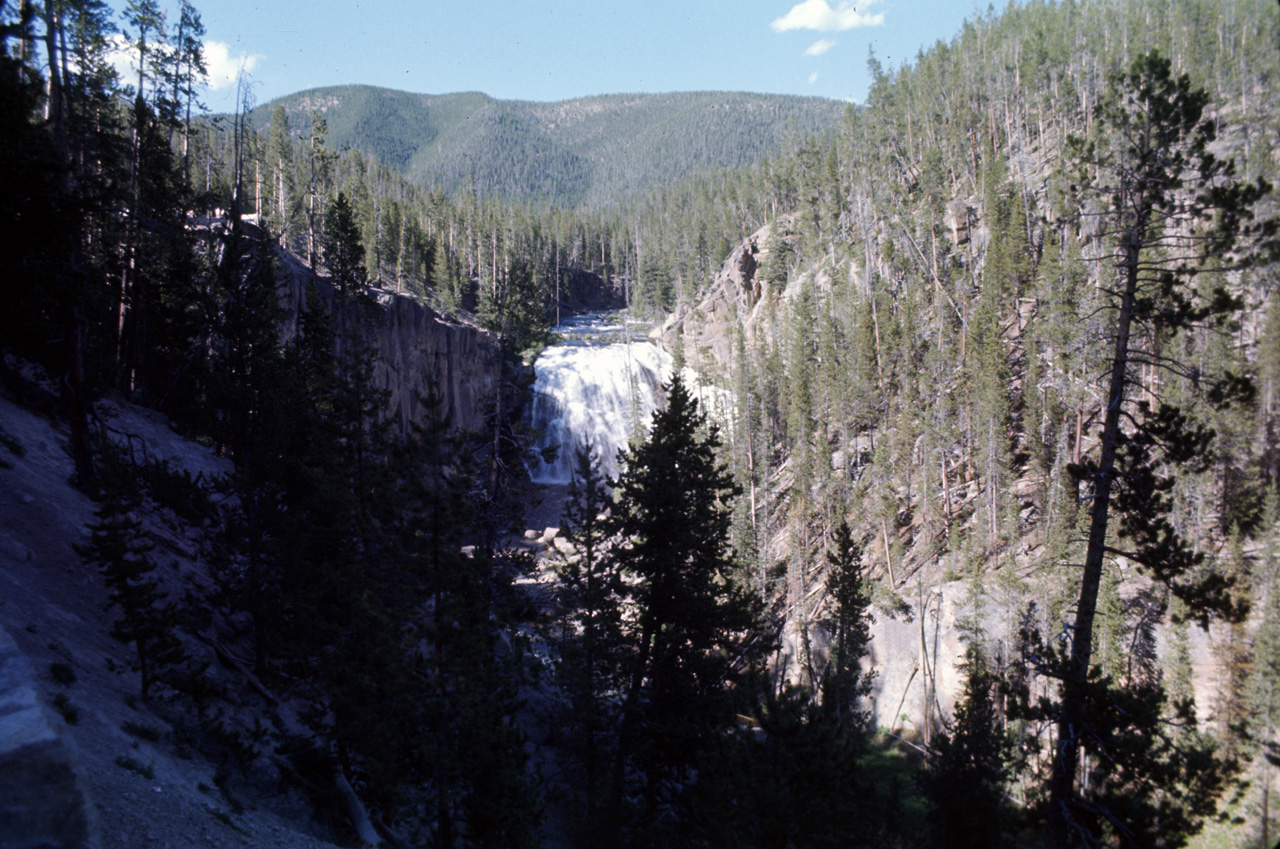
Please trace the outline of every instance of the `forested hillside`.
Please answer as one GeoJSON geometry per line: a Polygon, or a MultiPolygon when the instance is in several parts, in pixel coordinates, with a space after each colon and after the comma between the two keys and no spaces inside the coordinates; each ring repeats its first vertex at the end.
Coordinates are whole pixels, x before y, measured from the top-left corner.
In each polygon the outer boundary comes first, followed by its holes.
{"type": "Polygon", "coordinates": [[[838,121],[846,105],[821,99],[731,92],[609,95],[552,103],[500,101],[479,93],[424,95],[363,86],[345,86],[305,91],[259,106],[250,115],[257,126],[266,127],[276,106],[283,108],[297,136],[304,135],[313,111],[325,118],[334,147],[350,146],[401,173],[420,186],[455,194],[467,188],[482,196],[592,209],[615,206],[649,190],[703,171],[754,165],[786,141],[824,131],[838,121]]]}
{"type": "MultiPolygon", "coordinates": [[[[47,565],[95,592],[128,656],[138,704],[165,726],[149,742],[210,763],[227,810],[305,797],[313,829],[336,843],[440,846],[1186,846],[1210,822],[1225,846],[1274,844],[1280,672],[1280,445],[1275,421],[1280,363],[1276,181],[1280,158],[1280,8],[1251,0],[1030,2],[987,13],[900,68],[869,61],[874,85],[860,108],[742,95],[618,95],[559,104],[505,104],[477,94],[426,97],[359,87],[317,90],[280,102],[210,122],[198,114],[201,18],[186,0],[166,18],[154,0],[135,0],[118,22],[98,0],[0,6],[0,226],[5,238],[4,392],[57,422],[79,486],[99,506],[68,558],[47,565]],[[611,304],[660,321],[664,342],[699,381],[673,378],[662,407],[607,481],[583,449],[557,540],[520,543],[533,438],[523,417],[534,362],[562,310],[611,304]],[[470,428],[429,414],[392,422],[373,341],[391,318],[392,291],[417,301],[413,313],[483,339],[492,385],[470,428]],[[875,621],[918,626],[923,709],[873,728],[875,621]],[[216,481],[184,475],[111,427],[110,407],[149,406],[232,467],[216,481]],[[964,658],[941,657],[924,630],[964,581],[964,658]],[[118,27],[141,60],[136,79],[120,80],[109,59],[118,27]],[[964,682],[949,713],[937,696],[941,667],[958,662],[964,682]],[[1213,662],[1192,668],[1192,645],[1208,643],[1213,662]]],[[[45,682],[62,717],[79,657],[45,682]]],[[[0,476],[25,462],[22,441],[0,430],[0,476]]],[[[26,630],[20,640],[53,647],[58,636],[26,630]]],[[[440,408],[428,390],[415,409],[440,408]]]]}
{"type": "Polygon", "coordinates": [[[974,676],[1003,675],[995,724],[1025,747],[1029,733],[1054,733],[1062,763],[1043,747],[1020,764],[1018,786],[1032,798],[1029,775],[1045,775],[1049,805],[1075,824],[1050,819],[1053,845],[1070,845],[1074,827],[1126,845],[1115,833],[1147,815],[1120,806],[1117,794],[1147,792],[1187,805],[1199,790],[1172,749],[1138,754],[1133,745],[1188,709],[1187,630],[1215,620],[1212,642],[1223,671],[1194,707],[1224,754],[1254,759],[1246,770],[1262,787],[1274,780],[1274,701],[1277,515],[1273,384],[1277,326],[1274,183],[1277,174],[1278,16],[1273,3],[1028,3],[977,21],[900,70],[871,65],[875,80],[866,108],[849,113],[837,133],[807,143],[758,173],[771,189],[769,222],[736,252],[724,272],[678,306],[664,336],[700,373],[716,375],[734,403],[727,411],[734,465],[748,495],[740,502],[738,528],[767,592],[785,598],[794,676],[804,682],[821,663],[819,623],[833,597],[826,554],[847,517],[882,591],[923,613],[931,586],[959,579],[971,582],[977,612],[970,664],[974,676]],[[1163,699],[1147,717],[1105,715],[1163,699]]]}

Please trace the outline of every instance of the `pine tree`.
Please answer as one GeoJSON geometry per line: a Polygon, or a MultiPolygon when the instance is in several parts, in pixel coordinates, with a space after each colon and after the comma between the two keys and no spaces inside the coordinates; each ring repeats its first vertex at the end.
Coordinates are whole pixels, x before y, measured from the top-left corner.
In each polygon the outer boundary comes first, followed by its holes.
{"type": "Polygon", "coordinates": [[[334,286],[342,296],[353,295],[363,290],[366,283],[365,251],[355,213],[344,193],[340,192],[329,207],[324,221],[323,258],[334,286]]]}
{"type": "Polygon", "coordinates": [[[763,698],[749,710],[758,734],[742,726],[720,737],[702,752],[690,805],[693,830],[705,846],[805,846],[822,847],[883,845],[891,814],[876,810],[876,790],[868,785],[860,760],[868,753],[868,714],[859,701],[870,693],[873,674],[861,670],[869,645],[869,592],[862,573],[861,551],[845,521],[836,530],[827,556],[829,609],[819,621],[832,639],[826,665],[818,679],[818,700],[809,688],[785,686],[778,692],[766,686],[763,698]]]}
{"type": "Polygon", "coordinates": [[[785,687],[781,693],[770,692],[751,713],[752,725],[743,724],[713,738],[703,748],[697,763],[697,782],[690,795],[687,815],[689,836],[676,845],[719,847],[811,847],[815,849],[842,849],[893,845],[887,838],[891,817],[877,810],[877,789],[867,779],[859,760],[866,755],[865,740],[834,724],[811,700],[809,692],[785,687]]]}
{"type": "Polygon", "coordinates": [[[582,840],[592,846],[601,838],[604,796],[600,786],[612,757],[612,733],[617,717],[610,697],[619,690],[623,640],[622,601],[626,591],[609,552],[605,516],[609,506],[608,491],[592,449],[581,446],[574,450],[574,473],[564,511],[560,534],[573,548],[555,567],[562,584],[564,615],[560,617],[555,642],[558,649],[557,676],[568,700],[568,711],[562,722],[566,752],[580,771],[577,782],[583,805],[582,840]]]}
{"type": "MultiPolygon", "coordinates": [[[[1238,757],[1247,740],[1251,712],[1246,693],[1252,670],[1253,661],[1247,624],[1243,621],[1224,623],[1214,648],[1218,663],[1218,687],[1214,707],[1217,734],[1223,756],[1230,759],[1238,757]]],[[[1243,543],[1238,528],[1233,526],[1228,536],[1220,570],[1232,582],[1237,602],[1245,606],[1252,606],[1251,582],[1244,563],[1243,543]]]]}
{"type": "Polygon", "coordinates": [[[1194,713],[1194,693],[1190,635],[1190,624],[1186,618],[1185,604],[1175,598],[1170,606],[1171,632],[1164,676],[1167,683],[1167,690],[1171,704],[1176,705],[1190,704],[1189,711],[1194,713]]]}
{"type": "Polygon", "coordinates": [[[307,145],[308,161],[306,197],[307,250],[308,264],[313,273],[317,271],[320,254],[320,242],[323,232],[323,199],[327,193],[332,176],[333,165],[336,157],[327,147],[328,125],[319,112],[313,111],[311,115],[311,127],[307,145]]]}
{"type": "MultiPolygon", "coordinates": [[[[1219,289],[1216,294],[1189,292],[1187,282],[1207,256],[1230,256],[1256,202],[1270,187],[1262,183],[1248,186],[1233,179],[1232,166],[1215,158],[1207,149],[1214,136],[1214,125],[1203,118],[1207,97],[1184,76],[1173,77],[1168,60],[1149,53],[1113,82],[1112,92],[1099,111],[1102,138],[1075,143],[1077,160],[1101,183],[1081,182],[1102,194],[1112,206],[1102,215],[1103,231],[1115,244],[1116,280],[1104,282],[1113,300],[1113,351],[1099,456],[1075,471],[1093,484],[1090,505],[1091,524],[1070,648],[1060,662],[1062,689],[1056,713],[1058,736],[1049,786],[1047,846],[1062,849],[1075,844],[1074,831],[1084,821],[1086,835],[1125,829],[1140,846],[1158,838],[1149,829],[1160,828],[1160,839],[1180,842],[1192,831],[1222,782],[1212,759],[1199,749],[1167,750],[1150,737],[1162,714],[1149,707],[1121,716],[1111,705],[1141,697],[1160,705],[1165,700],[1157,684],[1117,688],[1092,674],[1096,606],[1105,556],[1116,551],[1107,533],[1113,511],[1120,520],[1120,533],[1135,550],[1123,552],[1186,602],[1192,616],[1202,620],[1217,612],[1236,616],[1224,577],[1198,571],[1201,557],[1182,541],[1168,517],[1170,480],[1164,468],[1188,467],[1203,461],[1212,434],[1190,422],[1182,411],[1164,402],[1155,408],[1134,396],[1130,371],[1135,362],[1162,361],[1151,346],[1182,325],[1229,313],[1235,302],[1219,289]],[[1092,784],[1086,794],[1076,780],[1082,748],[1095,758],[1128,764],[1131,776],[1167,782],[1150,786],[1130,780],[1092,784]],[[1166,820],[1157,826],[1155,786],[1163,787],[1166,820]],[[1136,806],[1115,793],[1139,794],[1143,801],[1136,806]],[[1136,427],[1120,429],[1126,416],[1136,427]],[[1203,772],[1186,772],[1192,762],[1203,772]]],[[[1275,228],[1267,224],[1258,235],[1269,236],[1275,228]]]]}
{"type": "Polygon", "coordinates": [[[108,489],[95,513],[97,521],[90,525],[91,539],[85,546],[77,546],[77,551],[89,565],[96,566],[102,574],[109,590],[109,606],[120,608],[120,617],[113,623],[110,634],[122,642],[135,644],[135,668],[140,672],[142,700],[147,699],[156,683],[163,681],[166,672],[183,661],[185,654],[175,632],[178,619],[176,610],[151,574],[158,566],[149,554],[156,548],[134,513],[139,505],[136,499],[130,500],[108,489]]]}
{"type": "Polygon", "coordinates": [[[272,245],[267,237],[248,238],[240,233],[239,222],[233,222],[232,232],[223,247],[223,260],[217,277],[220,306],[212,357],[208,365],[208,405],[215,412],[207,428],[217,446],[235,461],[235,471],[227,483],[234,497],[225,504],[214,562],[226,602],[250,614],[253,627],[256,668],[265,673],[268,658],[275,655],[272,627],[284,596],[279,574],[273,567],[273,543],[283,518],[280,514],[283,470],[293,449],[294,428],[304,424],[289,416],[295,376],[287,370],[278,330],[282,319],[272,245]]]}
{"type": "Polygon", "coordinates": [[[871,692],[874,674],[862,671],[862,663],[870,649],[870,591],[863,574],[861,546],[854,540],[847,521],[842,521],[835,531],[827,558],[828,566],[827,589],[832,607],[823,623],[831,635],[827,667],[821,681],[821,692],[824,711],[847,733],[857,734],[866,731],[868,712],[859,708],[859,702],[871,692]]]}
{"type": "Polygon", "coordinates": [[[293,142],[287,113],[282,105],[278,104],[272,113],[267,152],[269,173],[271,177],[271,192],[274,198],[271,220],[282,244],[288,244],[293,221],[295,204],[293,178],[293,142]]]}
{"type": "Polygon", "coordinates": [[[1280,769],[1280,527],[1276,523],[1276,505],[1274,492],[1269,496],[1266,512],[1269,526],[1263,542],[1264,548],[1260,598],[1263,615],[1254,637],[1253,667],[1247,690],[1250,741],[1258,748],[1254,758],[1256,772],[1260,774],[1260,847],[1273,845],[1275,807],[1274,794],[1276,774],[1280,769]]]}
{"type": "Polygon", "coordinates": [[[523,516],[524,507],[527,502],[529,479],[524,470],[532,448],[531,436],[515,416],[531,391],[533,374],[523,367],[524,357],[547,343],[549,329],[535,271],[525,259],[510,258],[501,283],[494,281],[491,293],[482,303],[481,324],[497,334],[497,365],[501,381],[488,400],[484,438],[486,442],[487,478],[478,494],[485,504],[478,514],[484,528],[482,546],[495,551],[504,535],[516,529],[523,516]]]}
{"type": "Polygon", "coordinates": [[[787,324],[787,372],[788,376],[787,409],[787,436],[792,447],[791,462],[795,477],[794,489],[798,493],[808,493],[815,471],[811,458],[815,424],[813,390],[815,381],[814,366],[816,358],[814,334],[814,303],[812,282],[804,280],[792,304],[787,324]]]}
{"type": "Polygon", "coordinates": [[[446,244],[437,239],[432,250],[432,261],[430,275],[430,285],[444,313],[452,315],[462,306],[462,294],[459,290],[460,283],[446,244]]]}
{"type": "Polygon", "coordinates": [[[640,778],[641,822],[652,823],[675,779],[688,778],[700,745],[734,722],[734,684],[767,648],[755,632],[760,604],[741,587],[729,542],[732,502],[740,490],[718,460],[719,435],[677,375],[667,389],[665,407],[654,414],[649,436],[642,444],[622,454],[623,469],[615,488],[616,505],[609,524],[620,540],[612,555],[629,587],[635,616],[628,635],[630,655],[626,662],[617,754],[613,767],[611,808],[613,824],[621,826],[629,772],[640,778]]]}
{"type": "Polygon", "coordinates": [[[794,257],[794,251],[782,232],[783,224],[780,220],[775,220],[771,226],[763,247],[764,261],[760,270],[761,277],[771,290],[781,291],[782,286],[786,284],[794,257]]]}
{"type": "Polygon", "coordinates": [[[153,88],[153,99],[158,96],[159,74],[154,68],[158,63],[158,59],[149,57],[149,54],[161,54],[164,37],[164,16],[155,0],[129,0],[124,11],[125,23],[132,28],[132,33],[125,35],[130,39],[131,47],[137,52],[138,62],[138,86],[134,94],[139,102],[146,102],[146,83],[149,61],[153,67],[151,70],[155,84],[153,88]]]}
{"type": "Polygon", "coordinates": [[[203,108],[196,100],[196,90],[207,76],[207,67],[204,55],[203,41],[206,31],[199,11],[187,0],[180,0],[179,17],[168,65],[168,81],[172,88],[170,98],[175,113],[173,122],[181,125],[183,136],[181,150],[182,173],[184,182],[190,184],[190,138],[192,129],[191,116],[192,108],[203,108]],[[179,122],[177,112],[183,113],[179,122]]]}
{"type": "Polygon", "coordinates": [[[930,813],[934,844],[949,849],[980,849],[1008,845],[1006,826],[1010,817],[1004,801],[1004,786],[1012,756],[997,713],[996,698],[997,680],[978,648],[969,645],[963,665],[964,685],[956,704],[955,713],[946,730],[934,743],[925,779],[925,789],[931,804],[930,813]]]}

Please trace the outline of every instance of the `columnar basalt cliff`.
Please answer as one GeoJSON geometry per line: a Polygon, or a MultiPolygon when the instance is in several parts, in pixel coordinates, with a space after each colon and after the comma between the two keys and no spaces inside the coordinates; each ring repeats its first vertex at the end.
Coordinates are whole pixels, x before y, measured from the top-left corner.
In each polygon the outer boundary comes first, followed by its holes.
{"type": "Polygon", "coordinates": [[[491,334],[472,326],[449,321],[419,300],[408,296],[383,292],[378,297],[386,318],[373,341],[378,358],[374,376],[378,386],[388,391],[391,416],[405,432],[411,424],[421,424],[433,412],[424,405],[424,399],[433,392],[440,396],[439,413],[455,428],[474,428],[481,424],[485,403],[499,384],[500,371],[499,352],[491,334]]]}
{"type": "MultiPolygon", "coordinates": [[[[500,384],[501,363],[497,344],[492,334],[473,325],[448,319],[421,300],[409,295],[376,289],[371,291],[382,310],[382,320],[376,324],[370,341],[376,356],[374,380],[378,388],[388,393],[388,414],[404,434],[412,424],[424,424],[433,412],[445,418],[452,429],[474,429],[482,425],[485,404],[500,384]],[[439,397],[439,407],[432,412],[424,402],[430,395],[439,397]]],[[[294,336],[311,291],[328,308],[335,292],[326,277],[312,278],[310,271],[291,255],[282,254],[285,268],[282,295],[285,312],[283,331],[286,338],[294,336]]]]}

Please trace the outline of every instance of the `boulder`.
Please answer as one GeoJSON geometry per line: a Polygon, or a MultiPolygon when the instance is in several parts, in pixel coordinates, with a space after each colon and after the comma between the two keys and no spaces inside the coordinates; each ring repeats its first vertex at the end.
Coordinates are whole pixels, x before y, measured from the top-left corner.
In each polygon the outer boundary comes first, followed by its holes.
{"type": "Polygon", "coordinates": [[[53,727],[39,701],[31,666],[8,633],[0,628],[0,841],[6,849],[91,845],[96,844],[91,809],[82,790],[71,750],[53,727]]]}

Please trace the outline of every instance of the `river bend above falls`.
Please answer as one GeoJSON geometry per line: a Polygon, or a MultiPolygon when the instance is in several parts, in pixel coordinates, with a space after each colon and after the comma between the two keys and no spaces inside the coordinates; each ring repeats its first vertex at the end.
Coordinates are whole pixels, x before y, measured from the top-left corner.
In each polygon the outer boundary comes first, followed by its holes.
{"type": "Polygon", "coordinates": [[[558,458],[550,465],[534,459],[529,470],[533,482],[544,484],[568,484],[571,480],[574,449],[578,444],[594,447],[602,474],[612,477],[617,475],[616,453],[626,445],[637,426],[647,426],[656,407],[661,383],[671,375],[672,357],[650,341],[612,316],[593,314],[568,319],[554,329],[566,340],[546,348],[534,363],[535,377],[531,415],[531,424],[538,433],[538,449],[559,445],[558,458]]]}

